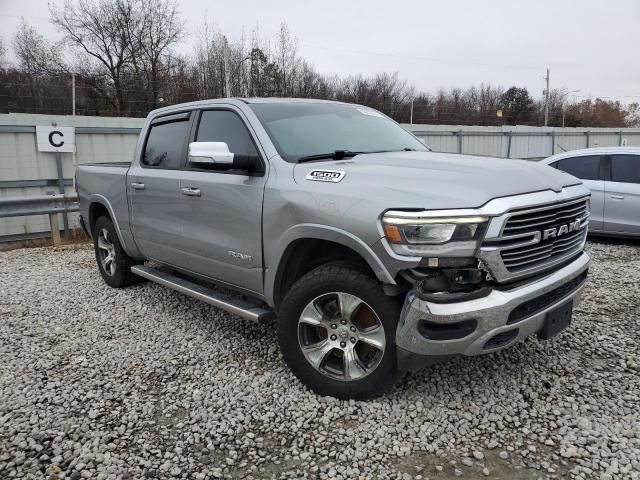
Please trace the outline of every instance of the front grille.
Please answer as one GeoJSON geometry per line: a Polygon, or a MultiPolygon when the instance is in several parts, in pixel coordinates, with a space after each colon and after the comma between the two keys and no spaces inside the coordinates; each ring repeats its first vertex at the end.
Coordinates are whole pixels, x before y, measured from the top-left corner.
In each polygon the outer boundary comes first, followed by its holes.
{"type": "Polygon", "coordinates": [[[587,233],[586,222],[589,216],[587,199],[579,200],[529,209],[520,212],[516,211],[509,216],[503,228],[501,238],[497,243],[501,248],[500,255],[505,268],[512,273],[517,273],[526,270],[543,268],[547,264],[554,264],[572,255],[581,249],[587,233]],[[575,221],[579,221],[580,228],[576,228],[575,221]]]}
{"type": "Polygon", "coordinates": [[[587,199],[534,209],[528,209],[522,213],[515,213],[510,216],[503,229],[502,236],[504,237],[529,232],[533,230],[541,230],[579,218],[582,218],[587,212],[587,199]]]}

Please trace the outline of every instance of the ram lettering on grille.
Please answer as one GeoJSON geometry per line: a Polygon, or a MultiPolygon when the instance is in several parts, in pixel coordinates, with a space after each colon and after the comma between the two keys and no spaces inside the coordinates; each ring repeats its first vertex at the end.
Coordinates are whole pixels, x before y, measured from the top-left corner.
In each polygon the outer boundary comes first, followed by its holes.
{"type": "Polygon", "coordinates": [[[582,219],[577,219],[572,222],[568,224],[564,224],[558,227],[544,229],[542,233],[542,240],[546,240],[550,238],[554,238],[559,237],[571,232],[579,230],[582,226],[582,219]]]}

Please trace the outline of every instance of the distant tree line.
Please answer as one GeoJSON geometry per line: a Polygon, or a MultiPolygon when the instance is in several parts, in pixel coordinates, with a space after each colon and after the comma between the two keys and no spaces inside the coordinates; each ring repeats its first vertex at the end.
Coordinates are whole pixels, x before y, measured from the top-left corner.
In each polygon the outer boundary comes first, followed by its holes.
{"type": "MultiPolygon", "coordinates": [[[[360,75],[344,76],[321,74],[297,52],[297,40],[283,23],[274,42],[263,39],[257,31],[232,41],[219,30],[204,22],[192,55],[179,54],[176,49],[186,38],[185,24],[179,13],[176,0],[66,0],[63,5],[50,7],[50,20],[61,34],[61,41],[51,42],[23,20],[8,44],[0,37],[0,113],[21,112],[71,114],[71,79],[74,74],[76,87],[76,113],[80,115],[129,116],[139,117],[160,106],[207,98],[229,97],[278,96],[331,99],[367,105],[380,110],[398,121],[431,124],[490,125],[543,125],[545,100],[532,98],[526,88],[505,88],[484,84],[466,89],[454,88],[431,94],[418,91],[395,73],[382,73],[369,77],[360,75]],[[13,53],[13,62],[7,60],[9,47],[13,53]]],[[[549,126],[623,127],[640,125],[640,109],[637,103],[628,105],[605,99],[571,101],[564,89],[550,91],[549,110],[549,126]]]]}

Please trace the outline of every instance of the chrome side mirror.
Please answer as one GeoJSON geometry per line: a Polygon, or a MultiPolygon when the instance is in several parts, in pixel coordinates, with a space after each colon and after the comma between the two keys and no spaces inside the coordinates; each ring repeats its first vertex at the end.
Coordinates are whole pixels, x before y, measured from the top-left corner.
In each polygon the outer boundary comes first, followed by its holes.
{"type": "Polygon", "coordinates": [[[234,154],[229,151],[228,145],[224,142],[193,142],[189,144],[188,159],[189,163],[196,165],[211,165],[232,166],[234,163],[234,154]]]}

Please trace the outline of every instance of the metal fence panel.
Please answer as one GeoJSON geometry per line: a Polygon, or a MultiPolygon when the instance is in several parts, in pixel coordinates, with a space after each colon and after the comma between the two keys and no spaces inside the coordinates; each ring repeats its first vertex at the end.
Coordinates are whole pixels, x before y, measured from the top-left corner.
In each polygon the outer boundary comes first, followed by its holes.
{"type": "Polygon", "coordinates": [[[537,159],[544,158],[556,153],[583,148],[601,146],[615,146],[625,144],[629,146],[640,146],[640,129],[598,128],[575,128],[512,126],[495,127],[403,124],[403,127],[413,132],[435,151],[452,152],[460,152],[468,154],[527,159],[537,159]]]}
{"type": "MultiPolygon", "coordinates": [[[[66,194],[73,194],[73,178],[76,163],[110,162],[127,161],[131,160],[140,129],[145,119],[106,117],[63,116],[28,114],[2,114],[0,120],[0,197],[43,195],[49,192],[59,193],[56,154],[38,152],[35,139],[35,126],[76,126],[76,152],[72,154],[61,153],[62,169],[66,194]]],[[[49,221],[47,216],[0,218],[0,237],[12,236],[27,237],[49,230],[49,221]]],[[[77,226],[77,214],[68,214],[70,228],[77,226]]]]}
{"type": "MultiPolygon", "coordinates": [[[[108,117],[79,117],[29,114],[0,115],[0,197],[44,195],[51,192],[59,193],[59,179],[55,154],[38,152],[36,147],[35,126],[76,126],[76,152],[72,154],[61,154],[62,164],[62,174],[67,195],[73,193],[74,164],[101,162],[118,162],[131,160],[144,119],[108,117]]],[[[546,157],[552,154],[580,148],[626,144],[640,146],[640,129],[554,128],[550,127],[508,126],[498,127],[404,124],[405,128],[412,131],[421,138],[435,151],[514,158],[537,159],[546,157]]],[[[26,236],[49,231],[49,222],[46,216],[0,218],[0,238],[10,235],[26,236]]],[[[77,226],[77,214],[71,213],[68,219],[71,227],[77,226]]]]}

